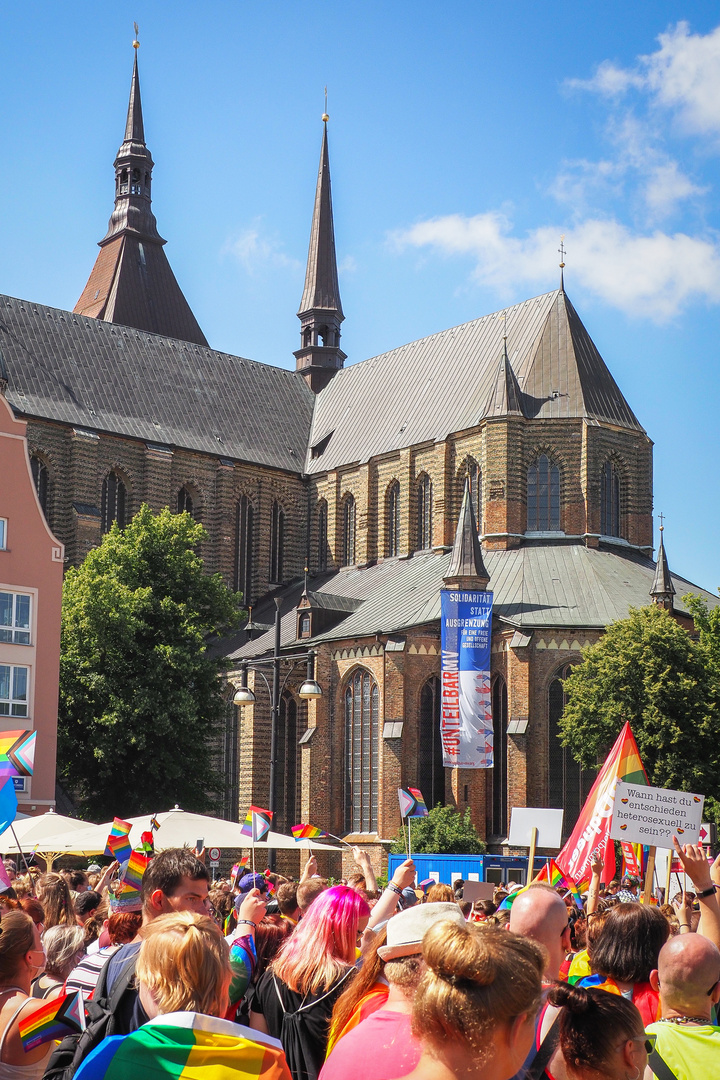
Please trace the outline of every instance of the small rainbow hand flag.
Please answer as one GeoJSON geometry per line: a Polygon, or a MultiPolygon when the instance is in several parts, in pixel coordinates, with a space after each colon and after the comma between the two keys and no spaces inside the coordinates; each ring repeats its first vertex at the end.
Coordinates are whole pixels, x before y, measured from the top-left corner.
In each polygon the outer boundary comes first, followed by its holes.
{"type": "Polygon", "coordinates": [[[123,876],[122,881],[127,885],[134,889],[139,890],[141,885],[142,878],[149,862],[149,857],[143,854],[139,851],[132,851],[123,876]]]}
{"type": "Polygon", "coordinates": [[[153,831],[159,830],[160,826],[160,822],[158,820],[155,814],[151,819],[150,824],[153,831]]]}
{"type": "Polygon", "coordinates": [[[85,1014],[81,991],[76,991],[49,1001],[19,1021],[18,1028],[22,1044],[26,1053],[46,1042],[64,1037],[69,1032],[81,1032],[85,1030],[85,1014]]]}
{"type": "MultiPolygon", "coordinates": [[[[123,837],[127,837],[131,830],[132,825],[122,819],[115,817],[113,823],[108,839],[104,853],[105,856],[111,856],[119,858],[112,846],[112,841],[123,837]]],[[[124,858],[118,861],[124,861],[124,858]]]]}
{"type": "Polygon", "coordinates": [[[583,904],[580,892],[577,886],[568,876],[563,874],[553,859],[548,859],[545,865],[534,880],[537,882],[547,882],[554,888],[557,886],[563,886],[568,889],[575,900],[580,910],[583,910],[583,904]]]}
{"type": "Polygon", "coordinates": [[[428,815],[428,811],[424,799],[420,790],[411,788],[406,789],[398,788],[398,792],[401,815],[403,818],[412,817],[423,817],[428,815]]]}
{"type": "Polygon", "coordinates": [[[327,838],[330,834],[310,824],[305,824],[301,823],[292,826],[291,830],[293,837],[297,840],[304,839],[327,838]]]}
{"type": "Polygon", "coordinates": [[[262,839],[270,829],[273,815],[271,811],[256,807],[251,805],[241,829],[241,833],[251,838],[253,844],[262,839]]]}
{"type": "Polygon", "coordinates": [[[13,775],[26,776],[33,776],[37,732],[21,729],[0,733],[0,776],[9,776],[13,775]]]}
{"type": "Polygon", "coordinates": [[[111,834],[108,838],[106,851],[121,864],[127,862],[131,855],[133,850],[127,835],[119,836],[112,836],[111,834]]]}

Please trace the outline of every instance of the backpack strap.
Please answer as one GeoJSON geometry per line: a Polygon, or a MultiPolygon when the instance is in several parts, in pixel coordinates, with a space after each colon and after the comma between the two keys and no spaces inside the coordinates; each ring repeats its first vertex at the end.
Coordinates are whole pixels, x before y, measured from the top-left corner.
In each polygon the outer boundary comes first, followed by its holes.
{"type": "Polygon", "coordinates": [[[273,983],[281,1008],[284,1016],[286,1013],[286,1011],[275,976],[273,976],[273,983]]]}
{"type": "Polygon", "coordinates": [[[660,1080],[678,1080],[676,1075],[661,1056],[655,1048],[648,1058],[648,1064],[654,1075],[660,1080]]]}
{"type": "Polygon", "coordinates": [[[127,989],[134,983],[137,958],[137,953],[127,961],[127,962],[116,979],[109,997],[107,1001],[107,1007],[110,1012],[114,1014],[118,1007],[121,1000],[127,989]]]}
{"type": "Polygon", "coordinates": [[[561,1010],[557,1010],[556,1016],[541,1043],[537,1053],[525,1074],[526,1080],[540,1080],[559,1044],[559,1036],[560,1030],[559,1019],[561,1010]]]}

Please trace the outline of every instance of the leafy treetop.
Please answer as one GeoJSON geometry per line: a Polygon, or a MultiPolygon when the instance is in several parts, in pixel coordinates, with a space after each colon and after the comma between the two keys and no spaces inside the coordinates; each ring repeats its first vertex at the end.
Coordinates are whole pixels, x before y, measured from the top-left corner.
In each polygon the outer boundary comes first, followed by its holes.
{"type": "MultiPolygon", "coordinates": [[[[487,850],[471,820],[469,807],[461,814],[451,806],[436,805],[426,817],[410,819],[412,854],[482,854],[487,850]]],[[[395,839],[390,853],[397,854],[405,852],[407,843],[405,834],[401,831],[395,839]]]]}

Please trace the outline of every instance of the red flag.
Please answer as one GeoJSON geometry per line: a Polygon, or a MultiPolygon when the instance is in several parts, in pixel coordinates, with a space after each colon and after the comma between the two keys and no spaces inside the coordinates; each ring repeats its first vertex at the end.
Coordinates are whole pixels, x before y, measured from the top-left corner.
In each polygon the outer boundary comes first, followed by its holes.
{"type": "Polygon", "coordinates": [[[602,881],[607,883],[616,873],[614,846],[609,837],[611,819],[617,783],[621,780],[647,785],[648,781],[630,725],[626,723],[608,756],[587,798],[571,836],[557,857],[556,861],[562,872],[578,884],[588,883],[591,877],[590,865],[593,853],[597,850],[602,855],[604,862],[602,881]]]}

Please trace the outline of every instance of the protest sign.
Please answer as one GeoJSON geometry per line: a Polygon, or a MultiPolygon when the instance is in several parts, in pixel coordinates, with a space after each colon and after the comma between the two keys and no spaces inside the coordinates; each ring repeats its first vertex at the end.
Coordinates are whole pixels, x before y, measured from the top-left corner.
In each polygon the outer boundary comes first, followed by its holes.
{"type": "Polygon", "coordinates": [[[511,820],[509,838],[509,844],[513,846],[530,847],[531,842],[532,830],[537,829],[536,843],[538,847],[547,848],[560,848],[562,835],[563,809],[513,807],[511,811],[511,820]]]}
{"type": "Polygon", "coordinates": [[[648,787],[620,781],[617,786],[611,823],[610,838],[622,841],[666,848],[671,848],[674,835],[681,844],[698,842],[705,796],[693,793],[648,787]]]}
{"type": "Polygon", "coordinates": [[[453,591],[442,589],[441,594],[441,696],[440,727],[444,766],[455,768],[493,768],[493,725],[491,701],[491,663],[492,593],[484,591],[453,591]]]}

